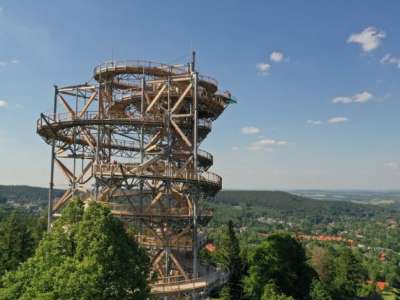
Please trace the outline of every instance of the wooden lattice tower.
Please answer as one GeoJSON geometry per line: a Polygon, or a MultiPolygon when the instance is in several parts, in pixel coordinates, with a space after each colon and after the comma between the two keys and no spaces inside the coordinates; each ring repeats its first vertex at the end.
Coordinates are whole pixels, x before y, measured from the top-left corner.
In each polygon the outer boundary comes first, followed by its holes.
{"type": "Polygon", "coordinates": [[[227,276],[209,267],[202,267],[198,259],[198,252],[206,240],[203,228],[211,220],[212,212],[202,208],[202,201],[214,196],[222,187],[222,178],[208,170],[213,164],[213,155],[197,148],[211,130],[211,125],[232,101],[229,93],[218,93],[217,83],[214,79],[200,75],[195,71],[194,56],[192,62],[183,66],[175,66],[143,61],[108,62],[94,68],[94,83],[62,87],[55,87],[54,110],[52,114],[41,114],[36,130],[52,148],[50,191],[49,196],[49,223],[61,213],[62,209],[74,196],[78,196],[84,201],[98,201],[109,207],[114,215],[119,217],[136,232],[137,241],[148,250],[152,258],[153,271],[157,273],[157,281],[151,285],[153,297],[181,298],[202,296],[210,288],[223,282],[227,276]],[[61,198],[53,199],[55,164],[65,177],[69,187],[61,198]]]}

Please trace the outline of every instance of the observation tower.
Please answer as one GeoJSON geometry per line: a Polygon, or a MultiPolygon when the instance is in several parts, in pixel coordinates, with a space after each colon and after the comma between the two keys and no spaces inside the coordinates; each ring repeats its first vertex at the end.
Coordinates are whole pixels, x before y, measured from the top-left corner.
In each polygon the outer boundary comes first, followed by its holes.
{"type": "Polygon", "coordinates": [[[198,74],[195,68],[195,53],[189,64],[176,66],[146,61],[114,61],[98,65],[94,70],[92,83],[60,87],[55,86],[53,113],[41,114],[37,124],[37,132],[51,147],[51,167],[49,197],[49,229],[53,219],[61,215],[63,207],[76,195],[85,202],[96,201],[110,208],[112,214],[118,217],[135,232],[136,241],[148,250],[157,280],[151,284],[152,298],[173,299],[201,298],[212,288],[225,282],[227,275],[215,269],[200,265],[198,254],[206,242],[205,227],[212,217],[212,211],[203,208],[204,200],[209,200],[222,188],[222,178],[208,170],[213,164],[213,155],[198,147],[211,131],[211,125],[233,101],[229,92],[219,93],[217,80],[198,74]],[[68,187],[62,197],[55,199],[53,194],[55,171],[62,173],[68,187]]]}

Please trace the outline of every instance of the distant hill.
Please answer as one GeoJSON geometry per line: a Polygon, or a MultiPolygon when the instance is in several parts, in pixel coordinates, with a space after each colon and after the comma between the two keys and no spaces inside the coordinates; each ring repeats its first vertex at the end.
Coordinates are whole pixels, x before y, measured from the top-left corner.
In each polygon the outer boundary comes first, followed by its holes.
{"type": "MultiPolygon", "coordinates": [[[[369,218],[393,212],[393,210],[373,205],[363,204],[341,201],[317,200],[285,192],[277,191],[241,191],[227,190],[219,192],[215,199],[209,204],[215,208],[219,207],[221,215],[225,212],[223,208],[230,209],[236,209],[240,207],[251,209],[255,214],[259,213],[272,212],[285,215],[308,216],[325,216],[336,217],[334,216],[346,217],[369,218]]],[[[44,188],[21,185],[0,185],[0,203],[15,203],[19,205],[32,205],[43,208],[47,205],[48,189],[44,188]]],[[[63,190],[55,190],[55,196],[61,196],[63,190]]]]}
{"type": "Polygon", "coordinates": [[[270,216],[287,218],[292,217],[300,219],[307,218],[326,223],[339,219],[367,220],[374,218],[382,218],[399,213],[396,210],[374,205],[354,203],[345,201],[317,200],[280,191],[235,191],[223,191],[218,194],[214,202],[209,204],[216,210],[216,217],[222,220],[228,215],[235,215],[239,218],[244,218],[249,219],[260,216],[270,216]],[[232,210],[231,208],[237,208],[232,210]]]}
{"type": "MultiPolygon", "coordinates": [[[[21,205],[32,204],[36,206],[44,207],[47,205],[48,193],[48,188],[35,187],[23,185],[0,185],[0,203],[15,203],[21,205]]],[[[60,196],[63,191],[61,190],[55,190],[55,196],[60,196]]]]}
{"type": "Polygon", "coordinates": [[[256,207],[271,208],[286,211],[293,211],[291,210],[309,212],[316,210],[326,209],[330,210],[335,208],[344,213],[350,213],[353,211],[378,212],[384,211],[384,208],[372,205],[347,202],[343,201],[323,200],[318,200],[289,193],[280,191],[236,191],[233,190],[229,191],[223,191],[216,195],[216,203],[231,205],[235,206],[238,205],[244,205],[256,207]]]}

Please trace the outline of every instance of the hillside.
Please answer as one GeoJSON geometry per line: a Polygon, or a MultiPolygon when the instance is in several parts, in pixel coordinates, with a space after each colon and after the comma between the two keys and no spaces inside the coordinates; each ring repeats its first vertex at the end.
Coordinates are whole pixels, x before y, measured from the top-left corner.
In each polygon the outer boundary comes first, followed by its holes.
{"type": "MultiPolygon", "coordinates": [[[[9,206],[31,208],[37,208],[37,209],[45,207],[47,205],[48,193],[48,188],[35,187],[23,185],[0,185],[0,204],[8,204],[9,206]]],[[[60,196],[64,192],[61,190],[55,190],[55,196],[60,196]]]]}
{"type": "MultiPolygon", "coordinates": [[[[214,200],[208,204],[213,205],[231,207],[235,209],[244,208],[254,208],[269,209],[287,214],[323,215],[328,213],[332,216],[338,215],[355,216],[368,218],[393,211],[379,206],[341,201],[325,200],[318,200],[285,192],[277,191],[243,191],[227,190],[219,192],[214,200]]],[[[0,203],[14,203],[18,205],[30,205],[43,207],[47,205],[48,192],[48,188],[35,187],[23,185],[0,185],[0,203]]],[[[55,190],[55,195],[60,196],[63,190],[55,190]]]]}
{"type": "MultiPolygon", "coordinates": [[[[302,232],[312,234],[322,234],[339,235],[352,239],[358,239],[358,242],[374,246],[381,246],[400,250],[398,237],[400,232],[397,225],[400,221],[398,210],[390,207],[333,200],[317,200],[281,191],[235,191],[231,190],[218,193],[215,199],[204,204],[214,210],[214,217],[209,225],[211,230],[232,220],[236,226],[250,233],[258,232],[262,233],[280,231],[302,232]]],[[[48,189],[26,186],[0,186],[0,218],[9,212],[12,207],[25,209],[29,212],[37,213],[47,206],[48,189]]],[[[60,195],[62,191],[56,189],[56,195],[60,195]]]]}
{"type": "Polygon", "coordinates": [[[346,201],[318,200],[292,194],[287,192],[275,191],[221,191],[213,202],[208,203],[208,206],[214,210],[214,217],[210,226],[218,226],[232,220],[239,225],[264,230],[265,228],[274,229],[290,230],[295,228],[307,231],[319,231],[323,232],[328,231],[336,232],[361,223],[377,221],[382,222],[390,218],[398,216],[398,211],[392,208],[374,205],[354,203],[346,201]]]}
{"type": "Polygon", "coordinates": [[[292,194],[287,192],[275,191],[222,191],[217,195],[215,203],[231,206],[251,207],[256,208],[272,209],[289,214],[322,215],[328,214],[332,216],[356,216],[362,218],[367,218],[387,213],[393,211],[383,207],[372,205],[355,203],[342,201],[324,200],[317,200],[292,194]]]}

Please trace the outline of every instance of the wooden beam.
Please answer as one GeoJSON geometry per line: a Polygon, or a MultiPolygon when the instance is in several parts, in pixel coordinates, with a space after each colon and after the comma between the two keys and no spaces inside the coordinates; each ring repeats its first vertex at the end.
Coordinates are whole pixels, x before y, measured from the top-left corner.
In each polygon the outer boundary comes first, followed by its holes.
{"type": "Polygon", "coordinates": [[[78,177],[76,181],[78,182],[82,181],[81,180],[86,174],[90,169],[92,166],[94,162],[93,160],[89,162],[82,171],[81,175],[78,177]]]}
{"type": "Polygon", "coordinates": [[[55,202],[53,208],[53,212],[57,211],[60,207],[72,197],[72,192],[71,190],[67,190],[59,200],[55,202]]]}
{"type": "Polygon", "coordinates": [[[149,208],[153,207],[162,197],[164,194],[163,190],[162,192],[161,190],[156,196],[153,200],[152,198],[151,204],[150,202],[149,208]]]}
{"type": "Polygon", "coordinates": [[[164,84],[157,94],[152,101],[148,107],[147,106],[146,113],[150,111],[159,99],[167,86],[168,85],[164,84]]]}
{"type": "Polygon", "coordinates": [[[80,119],[84,114],[85,114],[91,103],[92,103],[95,98],[97,94],[97,91],[95,91],[90,97],[85,105],[78,115],[80,119]]]}
{"type": "Polygon", "coordinates": [[[61,94],[58,94],[59,99],[61,100],[64,106],[74,118],[76,115],[76,113],[70,106],[61,94]]]}
{"type": "Polygon", "coordinates": [[[158,141],[163,135],[162,131],[161,130],[159,131],[155,134],[144,148],[146,150],[148,150],[148,148],[154,145],[158,142],[158,141]]]}
{"type": "Polygon", "coordinates": [[[192,87],[192,83],[190,83],[179,98],[171,110],[171,113],[173,113],[177,110],[179,109],[182,104],[184,99],[192,87]]]}
{"type": "Polygon", "coordinates": [[[187,273],[186,273],[181,265],[175,256],[172,252],[169,252],[169,255],[180,272],[183,276],[184,276],[185,280],[189,280],[189,277],[187,273]]]}
{"type": "Polygon", "coordinates": [[[182,131],[178,125],[177,125],[175,121],[171,119],[170,121],[172,125],[177,132],[181,137],[182,139],[186,144],[187,145],[191,148],[192,146],[192,144],[186,136],[182,131]]]}
{"type": "Polygon", "coordinates": [[[55,157],[55,161],[60,168],[63,172],[65,176],[69,179],[71,183],[76,179],[75,177],[69,169],[60,161],[56,158],[55,157]]]}

